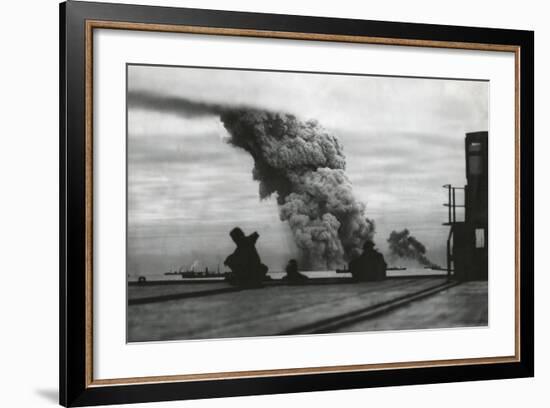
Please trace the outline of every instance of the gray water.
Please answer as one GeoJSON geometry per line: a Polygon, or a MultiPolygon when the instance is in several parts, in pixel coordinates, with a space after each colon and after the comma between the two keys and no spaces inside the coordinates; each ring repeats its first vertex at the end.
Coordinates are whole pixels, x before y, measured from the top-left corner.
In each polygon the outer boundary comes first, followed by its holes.
{"type": "MultiPolygon", "coordinates": [[[[447,273],[444,271],[427,269],[420,267],[408,268],[404,270],[390,270],[386,272],[389,277],[408,276],[422,275],[427,276],[441,276],[447,273]]],[[[338,273],[333,270],[328,271],[301,271],[301,273],[311,278],[340,278],[351,277],[351,273],[338,273]]],[[[149,281],[180,281],[183,279],[178,275],[165,275],[162,273],[150,273],[139,276],[144,276],[149,281]]],[[[268,275],[275,280],[281,279],[287,274],[283,271],[269,271],[268,275]]],[[[129,276],[128,281],[137,281],[138,276],[129,276]]],[[[207,279],[211,281],[212,277],[206,278],[199,278],[191,278],[197,281],[207,279]]],[[[220,274],[220,279],[223,279],[223,275],[220,274]]]]}

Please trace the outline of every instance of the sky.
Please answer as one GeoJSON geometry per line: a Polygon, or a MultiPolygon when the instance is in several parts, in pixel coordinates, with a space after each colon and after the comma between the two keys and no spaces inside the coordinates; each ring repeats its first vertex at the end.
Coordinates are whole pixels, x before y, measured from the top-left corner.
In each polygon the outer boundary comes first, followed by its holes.
{"type": "MultiPolygon", "coordinates": [[[[391,231],[406,228],[427,247],[427,256],[434,262],[444,266],[448,228],[441,225],[447,219],[445,184],[465,185],[464,140],[466,132],[488,130],[489,83],[484,81],[369,76],[128,65],[128,91],[168,98],[183,98],[196,103],[246,106],[290,113],[303,120],[314,119],[341,141],[346,158],[346,171],[358,200],[366,204],[366,216],[376,222],[375,244],[387,256],[387,239],[391,231]]],[[[263,261],[272,270],[282,270],[290,258],[298,256],[288,225],[280,221],[275,196],[260,201],[257,182],[252,179],[253,158],[247,153],[226,143],[229,136],[216,114],[194,115],[159,106],[128,106],[128,244],[127,265],[130,276],[157,274],[195,264],[215,270],[235,247],[227,233],[238,225],[248,234],[257,231],[260,235],[257,246],[263,261]]],[[[397,266],[404,262],[389,260],[397,266]]]]}

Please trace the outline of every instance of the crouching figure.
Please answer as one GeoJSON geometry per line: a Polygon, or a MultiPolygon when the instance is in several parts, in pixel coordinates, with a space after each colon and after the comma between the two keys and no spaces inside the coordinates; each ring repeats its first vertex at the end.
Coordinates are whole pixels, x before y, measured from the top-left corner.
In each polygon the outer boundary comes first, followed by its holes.
{"type": "Polygon", "coordinates": [[[301,274],[298,270],[298,264],[295,259],[291,259],[288,263],[285,270],[287,274],[283,277],[283,281],[287,282],[291,284],[297,284],[306,283],[309,278],[305,275],[301,274]]]}
{"type": "Polygon", "coordinates": [[[374,248],[374,244],[371,240],[364,242],[363,252],[360,256],[352,260],[349,264],[349,269],[355,281],[363,282],[366,281],[376,281],[384,279],[386,276],[386,271],[387,265],[382,254],[375,249],[374,248]]]}

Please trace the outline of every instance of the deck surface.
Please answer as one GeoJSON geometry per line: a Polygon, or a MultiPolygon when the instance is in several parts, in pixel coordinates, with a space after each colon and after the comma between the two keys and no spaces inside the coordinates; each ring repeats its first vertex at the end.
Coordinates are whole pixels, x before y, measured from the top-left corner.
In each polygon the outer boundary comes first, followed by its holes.
{"type": "Polygon", "coordinates": [[[406,305],[380,316],[362,321],[341,330],[333,330],[337,332],[387,330],[403,330],[433,328],[446,328],[488,326],[488,301],[487,282],[475,282],[466,282],[442,291],[427,298],[406,305]]]}
{"type": "Polygon", "coordinates": [[[259,289],[238,290],[223,282],[132,285],[128,287],[128,342],[146,341],[268,336],[282,334],[436,328],[487,325],[487,282],[475,282],[449,285],[445,278],[437,277],[388,279],[382,282],[356,283],[344,279],[293,286],[274,281],[259,289]]]}

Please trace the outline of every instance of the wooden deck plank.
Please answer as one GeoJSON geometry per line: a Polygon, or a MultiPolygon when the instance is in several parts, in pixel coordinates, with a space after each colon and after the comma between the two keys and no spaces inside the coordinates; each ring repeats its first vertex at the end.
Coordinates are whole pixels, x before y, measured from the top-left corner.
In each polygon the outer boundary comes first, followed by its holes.
{"type": "Polygon", "coordinates": [[[179,294],[190,293],[224,288],[228,287],[228,283],[223,282],[208,283],[186,284],[179,283],[170,285],[144,285],[128,286],[128,300],[140,299],[179,294]]]}

